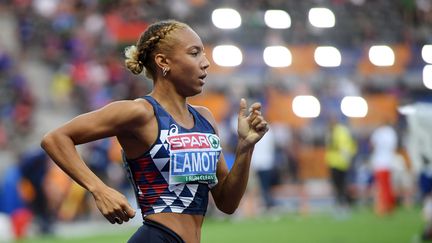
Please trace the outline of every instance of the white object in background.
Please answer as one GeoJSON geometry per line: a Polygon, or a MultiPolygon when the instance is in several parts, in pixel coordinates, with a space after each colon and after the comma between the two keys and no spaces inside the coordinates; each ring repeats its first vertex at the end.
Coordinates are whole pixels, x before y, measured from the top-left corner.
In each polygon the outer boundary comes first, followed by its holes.
{"type": "Polygon", "coordinates": [[[0,242],[12,242],[13,238],[13,234],[12,225],[9,216],[3,213],[0,213],[0,242]]]}

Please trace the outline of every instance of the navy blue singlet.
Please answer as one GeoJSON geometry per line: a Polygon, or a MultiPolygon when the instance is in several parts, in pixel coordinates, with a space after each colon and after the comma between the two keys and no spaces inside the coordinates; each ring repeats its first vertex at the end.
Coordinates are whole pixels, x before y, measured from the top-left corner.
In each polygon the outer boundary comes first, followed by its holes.
{"type": "Polygon", "coordinates": [[[157,139],[147,152],[135,159],[125,159],[126,170],[135,190],[137,201],[144,218],[153,213],[170,212],[186,214],[205,215],[207,209],[209,189],[217,183],[216,173],[217,163],[222,149],[219,138],[211,124],[189,104],[188,108],[194,119],[194,125],[192,129],[187,129],[178,124],[152,96],[143,97],[153,106],[159,129],[157,139]]]}

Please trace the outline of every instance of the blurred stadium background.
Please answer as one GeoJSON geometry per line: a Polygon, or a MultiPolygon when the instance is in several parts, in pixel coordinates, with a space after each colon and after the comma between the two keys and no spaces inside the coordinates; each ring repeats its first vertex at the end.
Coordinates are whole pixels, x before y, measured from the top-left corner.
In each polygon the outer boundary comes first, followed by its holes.
{"type": "MultiPolygon", "coordinates": [[[[142,75],[134,76],[123,67],[123,48],[133,43],[148,24],[156,20],[172,18],[188,23],[201,37],[211,64],[204,93],[190,99],[191,103],[204,105],[210,108],[218,121],[228,163],[235,143],[232,117],[236,114],[239,97],[261,101],[274,134],[265,151],[271,151],[271,179],[269,192],[274,201],[270,208],[265,207],[254,171],[251,176],[250,186],[238,212],[232,216],[223,216],[209,205],[209,222],[204,229],[203,242],[221,242],[220,235],[227,235],[229,242],[238,242],[238,235],[258,234],[263,227],[262,236],[270,238],[280,234],[273,242],[409,242],[413,239],[419,239],[424,222],[420,208],[422,203],[417,182],[419,172],[408,150],[408,123],[400,108],[418,104],[428,106],[432,101],[432,2],[428,0],[318,0],[303,1],[283,0],[214,0],[119,1],[107,0],[1,0],[0,8],[0,240],[25,239],[30,242],[55,242],[73,236],[101,235],[107,229],[120,235],[116,242],[126,240],[140,222],[139,217],[126,226],[109,228],[86,193],[59,171],[40,149],[39,142],[44,133],[77,115],[100,107],[114,100],[135,98],[146,94],[153,84],[142,75]],[[398,135],[398,159],[403,162],[395,167],[395,175],[402,175],[407,183],[395,184],[397,207],[391,215],[375,215],[372,173],[369,165],[370,152],[369,139],[373,131],[384,122],[392,124],[398,135]],[[324,159],[328,122],[335,117],[347,124],[355,139],[358,149],[349,171],[349,190],[354,202],[350,212],[341,213],[334,210],[334,200],[329,180],[329,169],[324,159]],[[285,234],[292,229],[305,233],[298,239],[285,234]],[[362,238],[359,229],[372,236],[371,240],[362,238]],[[340,235],[340,231],[353,233],[340,235]]],[[[109,184],[124,192],[134,202],[132,192],[123,174],[118,144],[111,138],[78,147],[90,167],[109,184]]]]}

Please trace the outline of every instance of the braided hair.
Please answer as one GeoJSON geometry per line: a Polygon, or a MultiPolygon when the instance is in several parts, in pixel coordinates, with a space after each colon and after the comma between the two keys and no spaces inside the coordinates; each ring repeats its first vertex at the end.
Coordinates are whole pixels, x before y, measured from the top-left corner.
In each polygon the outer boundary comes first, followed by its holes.
{"type": "Polygon", "coordinates": [[[145,67],[147,77],[153,79],[156,73],[156,65],[154,61],[154,57],[157,52],[166,52],[172,49],[174,45],[174,41],[170,38],[170,34],[173,30],[187,28],[187,24],[173,20],[166,20],[157,22],[149,26],[141,35],[136,45],[129,46],[125,50],[125,54],[126,58],[125,63],[126,67],[134,74],[140,74],[145,67]]]}

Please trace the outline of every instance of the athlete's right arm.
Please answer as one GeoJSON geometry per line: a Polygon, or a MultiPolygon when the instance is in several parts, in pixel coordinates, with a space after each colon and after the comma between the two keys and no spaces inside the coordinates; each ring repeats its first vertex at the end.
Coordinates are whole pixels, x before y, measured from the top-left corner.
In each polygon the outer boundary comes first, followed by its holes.
{"type": "Polygon", "coordinates": [[[41,142],[42,147],[57,165],[75,181],[94,195],[97,206],[101,212],[111,223],[115,223],[115,218],[118,217],[123,221],[127,221],[135,215],[135,211],[128,203],[124,195],[109,187],[96,176],[88,167],[82,159],[76,149],[75,145],[86,143],[100,139],[132,132],[132,128],[142,126],[148,117],[148,113],[138,101],[118,101],[110,104],[98,110],[80,115],[61,126],[47,133],[43,138],[41,142]]]}

